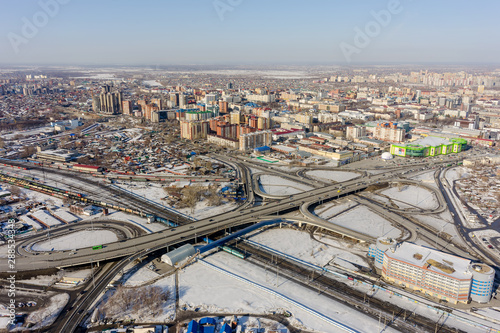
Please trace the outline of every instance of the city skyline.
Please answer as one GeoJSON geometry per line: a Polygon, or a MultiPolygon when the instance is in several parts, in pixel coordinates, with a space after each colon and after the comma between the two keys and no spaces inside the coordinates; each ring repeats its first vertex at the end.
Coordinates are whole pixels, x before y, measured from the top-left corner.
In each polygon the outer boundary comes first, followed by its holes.
{"type": "Polygon", "coordinates": [[[500,25],[494,16],[499,5],[492,1],[481,2],[481,6],[464,1],[445,1],[441,2],[397,0],[350,3],[315,1],[306,5],[297,1],[276,1],[272,2],[231,0],[165,2],[146,1],[139,4],[128,1],[99,3],[95,1],[42,0],[28,3],[7,2],[0,16],[1,47],[0,64],[73,65],[173,65],[308,64],[329,64],[346,65],[399,63],[434,64],[498,63],[496,56],[500,48],[494,41],[498,39],[500,25]]]}

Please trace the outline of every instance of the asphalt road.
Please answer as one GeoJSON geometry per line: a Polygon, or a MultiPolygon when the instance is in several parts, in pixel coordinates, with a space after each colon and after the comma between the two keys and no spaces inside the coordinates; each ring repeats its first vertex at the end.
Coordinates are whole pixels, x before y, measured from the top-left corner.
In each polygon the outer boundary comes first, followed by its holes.
{"type": "MultiPolygon", "coordinates": [[[[422,171],[414,166],[401,167],[399,172],[393,170],[373,175],[368,175],[341,183],[331,185],[294,195],[268,204],[264,206],[245,208],[241,210],[228,212],[214,217],[200,220],[185,225],[119,242],[107,244],[103,249],[97,250],[90,248],[78,249],[72,256],[66,252],[58,253],[52,253],[45,255],[27,255],[16,258],[16,270],[32,270],[57,267],[65,267],[86,264],[93,262],[110,260],[132,255],[144,249],[147,253],[150,248],[161,246],[165,247],[181,243],[191,239],[230,227],[257,222],[260,216],[278,215],[282,213],[297,209],[299,205],[308,202],[312,203],[322,201],[356,192],[365,188],[371,184],[375,184],[396,178],[403,172],[407,173],[422,171]]],[[[248,194],[252,192],[251,176],[243,174],[248,194]]],[[[7,271],[7,262],[3,261],[0,264],[0,269],[7,271]]],[[[326,227],[332,224],[325,224],[326,227]]]]}
{"type": "MultiPolygon", "coordinates": [[[[339,184],[329,185],[306,192],[294,195],[269,203],[264,206],[252,207],[254,200],[252,178],[248,169],[242,163],[233,162],[240,172],[239,176],[245,186],[249,200],[239,210],[225,213],[211,218],[201,220],[157,233],[145,235],[131,239],[109,244],[101,250],[79,249],[76,254],[70,256],[64,252],[47,255],[40,259],[40,255],[19,257],[16,265],[18,270],[24,269],[28,270],[51,267],[62,267],[118,258],[123,258],[96,279],[96,286],[88,291],[82,298],[76,301],[76,305],[67,313],[60,318],[60,324],[51,328],[58,332],[73,332],[86,315],[93,301],[98,298],[115,275],[131,261],[156,250],[179,243],[219,230],[258,221],[260,217],[277,215],[295,210],[301,205],[319,202],[354,193],[365,188],[370,185],[394,179],[404,172],[405,174],[422,171],[413,165],[402,167],[397,171],[393,170],[374,175],[365,174],[361,177],[339,184]]],[[[402,218],[397,214],[380,207],[371,207],[382,215],[386,214],[389,218],[397,220],[402,218]]],[[[414,231],[412,232],[426,233],[406,221],[397,221],[414,231]]],[[[424,235],[430,239],[438,239],[438,243],[447,242],[432,234],[424,235]]],[[[0,269],[2,269],[4,263],[0,263],[0,269]]],[[[366,205],[373,205],[367,201],[366,205]]],[[[448,163],[447,160],[440,163],[448,163]]],[[[327,223],[323,227],[331,224],[327,223]]]]}

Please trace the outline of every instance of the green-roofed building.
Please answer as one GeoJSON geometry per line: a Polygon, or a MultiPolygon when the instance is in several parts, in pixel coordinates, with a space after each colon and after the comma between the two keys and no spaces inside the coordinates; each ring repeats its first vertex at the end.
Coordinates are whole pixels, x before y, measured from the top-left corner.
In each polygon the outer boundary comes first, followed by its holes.
{"type": "Polygon", "coordinates": [[[466,139],[458,138],[447,139],[438,137],[429,136],[422,139],[406,144],[392,144],[390,150],[391,155],[406,157],[423,157],[441,155],[447,155],[453,153],[458,153],[466,149],[467,143],[466,139]]]}

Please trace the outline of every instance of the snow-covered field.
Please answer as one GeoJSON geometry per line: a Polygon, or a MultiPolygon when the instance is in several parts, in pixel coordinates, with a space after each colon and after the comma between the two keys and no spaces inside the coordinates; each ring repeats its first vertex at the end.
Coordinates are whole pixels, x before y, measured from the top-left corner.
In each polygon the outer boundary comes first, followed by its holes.
{"type": "Polygon", "coordinates": [[[430,172],[421,173],[415,176],[410,178],[410,179],[420,181],[428,185],[429,185],[433,186],[437,188],[437,185],[434,178],[434,172],[436,171],[428,171],[430,172]]]}
{"type": "Polygon", "coordinates": [[[430,209],[437,208],[439,205],[434,193],[433,193],[426,189],[418,186],[410,185],[403,185],[400,191],[398,187],[392,187],[384,190],[380,193],[389,197],[393,200],[393,202],[401,208],[408,208],[414,206],[424,209],[430,209]]]}
{"type": "Polygon", "coordinates": [[[155,80],[147,80],[143,81],[143,84],[146,85],[153,87],[163,87],[163,85],[155,80]]]}
{"type": "Polygon", "coordinates": [[[315,178],[319,180],[324,181],[342,182],[350,180],[356,178],[360,176],[360,174],[353,172],[340,171],[320,170],[312,170],[306,172],[306,175],[315,178]]]}
{"type": "Polygon", "coordinates": [[[345,210],[357,205],[359,205],[357,203],[349,200],[346,202],[341,202],[335,201],[324,204],[315,208],[315,213],[319,216],[324,219],[328,219],[340,213],[345,210]]]}
{"type": "Polygon", "coordinates": [[[35,324],[31,329],[36,329],[44,327],[49,325],[53,323],[66,304],[69,300],[69,295],[65,293],[61,294],[58,294],[50,298],[50,303],[46,306],[41,309],[30,314],[26,320],[27,323],[31,323],[35,324]]]}
{"type": "Polygon", "coordinates": [[[271,175],[260,175],[259,180],[260,190],[266,194],[275,195],[291,195],[303,192],[304,191],[308,191],[313,189],[312,187],[285,179],[283,178],[271,175]]]}
{"type": "Polygon", "coordinates": [[[364,206],[360,206],[346,212],[328,220],[330,222],[373,237],[383,237],[381,236],[396,238],[401,237],[401,231],[393,226],[386,220],[377,214],[373,212],[364,206]]]}
{"type": "Polygon", "coordinates": [[[62,199],[55,197],[42,193],[25,189],[22,189],[22,193],[24,194],[31,200],[48,204],[52,204],[57,206],[60,207],[64,204],[63,203],[62,199]]]}
{"type": "Polygon", "coordinates": [[[36,251],[69,250],[110,243],[118,241],[118,237],[114,232],[107,230],[84,230],[65,235],[41,242],[35,243],[31,248],[36,251]]]}
{"type": "Polygon", "coordinates": [[[230,211],[235,209],[238,207],[238,203],[232,202],[226,203],[222,205],[218,206],[208,206],[206,201],[202,201],[197,203],[193,211],[189,208],[176,209],[177,211],[195,218],[197,220],[205,218],[210,217],[230,211]]]}
{"type": "MultiPolygon", "coordinates": [[[[290,302],[277,297],[253,285],[247,281],[234,278],[235,275],[269,289],[300,303],[310,309],[362,332],[380,332],[383,328],[378,322],[367,317],[362,313],[353,311],[338,303],[293,283],[281,275],[256,267],[252,264],[223,252],[219,252],[203,259],[207,264],[197,262],[179,271],[180,308],[186,306],[189,311],[198,308],[202,312],[243,313],[259,314],[287,310],[293,314],[292,322],[297,328],[328,332],[339,332],[334,327],[321,319],[297,307],[290,302]]],[[[334,257],[366,264],[365,259],[354,254],[367,251],[357,248],[359,244],[350,249],[340,241],[323,237],[318,240],[331,245],[327,246],[311,239],[309,235],[300,231],[286,228],[282,229],[272,229],[252,236],[251,240],[309,262],[320,264],[334,257]],[[306,244],[300,247],[295,244],[306,244]]],[[[371,287],[342,280],[353,288],[360,290],[368,295],[397,305],[411,312],[418,313],[434,321],[443,320],[441,314],[426,307],[429,302],[422,299],[420,304],[409,301],[382,291],[373,292],[371,287]]],[[[174,318],[174,302],[167,302],[163,308],[163,314],[152,319],[146,314],[137,315],[129,311],[121,314],[122,319],[136,319],[144,322],[153,321],[159,322],[174,318]]],[[[460,322],[450,317],[445,320],[447,325],[457,327],[466,332],[476,333],[483,332],[483,329],[460,322]]],[[[175,289],[175,280],[173,275],[155,282],[152,286],[158,286],[173,293],[175,289]]],[[[141,269],[129,278],[130,285],[150,279],[152,277],[141,269]]],[[[473,321],[481,321],[472,317],[473,321]]],[[[390,328],[383,332],[391,332],[390,328]]],[[[398,292],[406,294],[404,290],[398,292]]]]}
{"type": "Polygon", "coordinates": [[[142,284],[146,281],[148,281],[156,278],[160,275],[159,274],[147,268],[148,265],[145,265],[128,276],[126,272],[127,277],[124,279],[125,281],[122,285],[129,287],[133,287],[138,286],[142,284]]]}
{"type": "Polygon", "coordinates": [[[367,247],[359,244],[355,244],[348,242],[343,242],[337,239],[324,238],[319,235],[314,236],[317,239],[312,239],[309,233],[287,228],[280,229],[271,229],[264,232],[255,234],[249,239],[255,242],[300,259],[319,266],[327,265],[334,258],[364,266],[369,266],[366,260],[367,247]]]}
{"type": "MultiPolygon", "coordinates": [[[[236,279],[232,274],[242,277],[291,299],[314,311],[362,332],[377,332],[377,322],[361,313],[350,310],[342,304],[320,295],[316,292],[304,288],[285,278],[260,268],[224,252],[220,252],[203,259],[208,263],[227,272],[222,272],[199,262],[186,268],[179,277],[180,291],[181,289],[180,302],[191,309],[198,307],[203,311],[247,313],[261,314],[276,311],[289,310],[293,315],[292,321],[298,328],[307,329],[312,329],[322,332],[339,332],[339,329],[316,316],[297,307],[290,302],[272,295],[247,282],[236,279]]],[[[385,331],[391,332],[392,328],[385,331]]]]}
{"type": "MultiPolygon", "coordinates": [[[[141,322],[167,322],[173,320],[175,317],[175,275],[170,275],[150,285],[162,288],[164,293],[170,293],[170,299],[162,305],[162,309],[161,313],[154,316],[146,311],[135,312],[131,309],[121,312],[119,316],[114,318],[118,320],[134,319],[141,322]]],[[[128,285],[126,282],[125,286],[135,288],[134,286],[141,284],[143,282],[151,279],[151,277],[144,275],[142,269],[137,271],[126,280],[131,281],[128,285]]],[[[111,289],[106,292],[99,306],[100,306],[107,301],[115,291],[111,289]]],[[[183,291],[182,287],[179,291],[183,291]]]]}
{"type": "Polygon", "coordinates": [[[129,182],[119,181],[115,185],[129,191],[133,192],[138,195],[144,197],[148,199],[156,202],[160,204],[165,205],[165,203],[162,199],[166,197],[167,193],[163,190],[163,186],[160,184],[149,182],[129,182]]]}
{"type": "MultiPolygon", "coordinates": [[[[133,192],[159,204],[169,207],[162,198],[166,198],[166,193],[160,184],[148,183],[126,183],[120,182],[117,186],[133,192]]],[[[226,203],[219,206],[207,206],[205,200],[197,203],[193,210],[190,208],[171,208],[178,212],[192,217],[196,219],[201,219],[223,213],[237,208],[238,204],[231,202],[226,203]]],[[[147,228],[150,228],[148,224],[147,228]]],[[[158,229],[153,231],[159,231],[158,229]]]]}
{"type": "Polygon", "coordinates": [[[449,182],[451,185],[454,180],[470,176],[468,174],[469,169],[465,167],[455,167],[450,169],[446,172],[445,178],[449,181],[449,182]]]}

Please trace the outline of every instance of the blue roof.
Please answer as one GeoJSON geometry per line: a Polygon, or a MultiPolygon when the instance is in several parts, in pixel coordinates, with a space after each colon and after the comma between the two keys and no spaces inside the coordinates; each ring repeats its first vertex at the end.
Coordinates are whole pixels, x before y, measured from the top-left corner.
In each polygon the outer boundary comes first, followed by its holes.
{"type": "Polygon", "coordinates": [[[188,333],[198,333],[199,329],[198,321],[197,323],[195,320],[191,320],[188,325],[187,332],[188,333]]]}
{"type": "Polygon", "coordinates": [[[255,103],[251,102],[247,103],[246,102],[245,106],[256,107],[260,106],[259,105],[255,103]]]}
{"type": "Polygon", "coordinates": [[[270,150],[270,147],[266,146],[261,146],[263,147],[258,147],[253,150],[260,151],[265,151],[270,150]]]}
{"type": "Polygon", "coordinates": [[[209,317],[205,317],[201,319],[200,318],[199,324],[202,325],[208,324],[209,325],[216,325],[216,320],[213,318],[209,317]]]}
{"type": "Polygon", "coordinates": [[[211,325],[207,326],[202,326],[201,328],[201,332],[204,333],[215,333],[215,326],[211,325]]]}
{"type": "Polygon", "coordinates": [[[232,333],[232,331],[231,326],[226,323],[221,327],[220,333],[232,333]]]}

